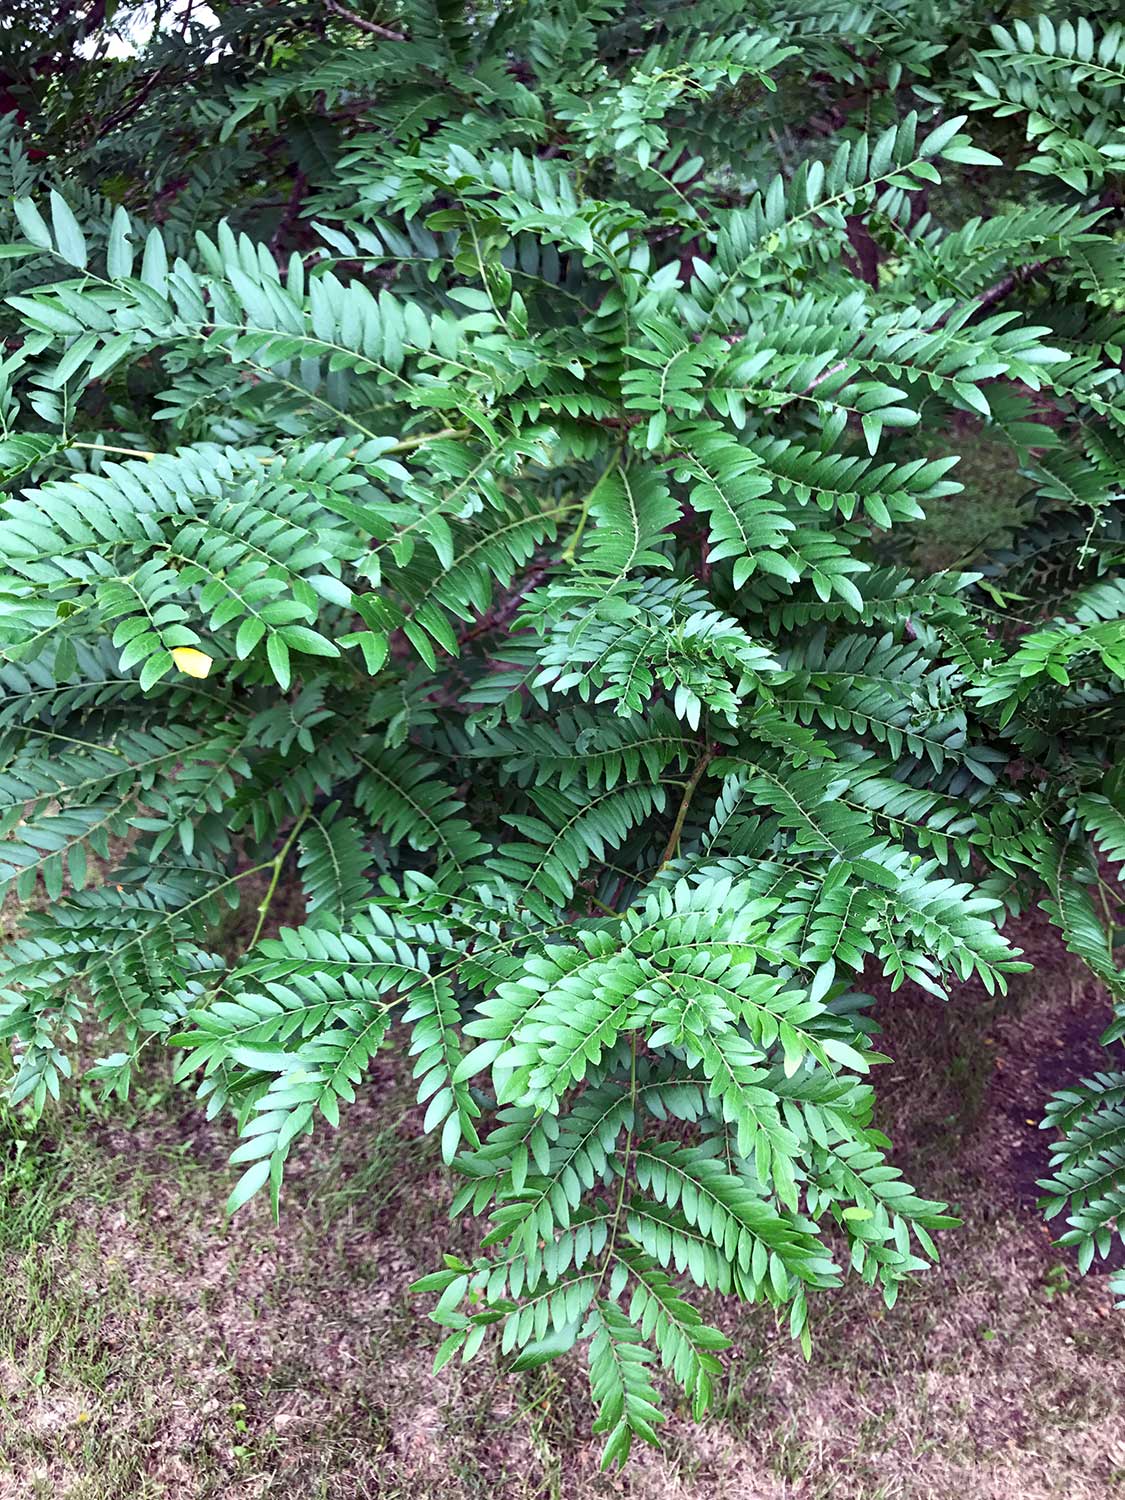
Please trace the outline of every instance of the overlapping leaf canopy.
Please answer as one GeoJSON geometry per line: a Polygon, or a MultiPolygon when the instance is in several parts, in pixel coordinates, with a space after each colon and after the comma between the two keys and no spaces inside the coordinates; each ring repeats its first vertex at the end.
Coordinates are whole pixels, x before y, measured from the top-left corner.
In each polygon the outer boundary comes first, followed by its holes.
{"type": "MultiPolygon", "coordinates": [[[[70,1073],[83,1023],[116,1039],[93,1073],[120,1090],[151,1039],[177,1049],[179,1075],[239,1123],[233,1208],[268,1186],[276,1203],[290,1151],[355,1097],[376,1050],[402,1044],[441,1152],[460,1178],[453,1209],[488,1217],[479,1255],[425,1279],[447,1334],[438,1359],[474,1356],[491,1330],[521,1369],[585,1344],[607,1464],[657,1432],[659,1364],[703,1414],[726,1341],[692,1307],[689,1284],[776,1305],[808,1347],[810,1305],[848,1271],[894,1295],[937,1254],[931,1232],[953,1221],[903,1180],[874,1121],[875,1037],[864,973],[934,992],[975,977],[992,993],[1027,966],[1000,929],[1006,915],[1043,899],[1069,945],[1125,1005],[1116,869],[1125,857],[1123,483],[1125,32],[1110,13],[991,22],[985,5],[563,1],[489,11],[424,0],[355,10],[294,4],[214,6],[116,60],[69,50],[67,89],[37,62],[4,80],[0,173],[6,351],[0,363],[0,878],[30,904],[24,930],[0,958],[0,1029],[14,1055],[11,1097],[41,1111],[70,1073]],[[1002,450],[1020,488],[1015,523],[948,567],[928,565],[920,540],[991,498],[961,485],[957,452],[984,440],[1002,450]],[[270,903],[293,880],[304,893],[304,921],[277,932],[270,903]],[[233,960],[216,939],[221,918],[242,903],[251,911],[233,960]]],[[[1060,1095],[1050,1119],[1063,1130],[1048,1201],[1085,1264],[1111,1247],[1125,1191],[1118,1019],[1105,1072],[1060,1095]]]]}

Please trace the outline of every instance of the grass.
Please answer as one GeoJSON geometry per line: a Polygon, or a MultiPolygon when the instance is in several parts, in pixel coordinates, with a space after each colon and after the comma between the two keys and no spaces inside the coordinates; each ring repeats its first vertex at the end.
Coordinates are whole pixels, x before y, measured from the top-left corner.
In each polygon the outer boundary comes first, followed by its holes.
{"type": "Polygon", "coordinates": [[[473,1227],[446,1219],[447,1185],[394,1056],[380,1057],[365,1096],[292,1164],[279,1230],[256,1204],[230,1224],[223,1218],[229,1136],[157,1073],[129,1103],[106,1106],[87,1096],[36,1134],[0,1113],[0,1500],[397,1500],[587,1500],[618,1495],[666,1500],[945,1500],[1097,1500],[1125,1493],[1125,1447],[1118,1416],[1125,1393],[1125,1339],[1103,1279],[1080,1277],[1051,1243],[1021,1188],[1034,1131],[1012,1112],[1037,1113],[1030,1065],[1053,1036],[1101,1029],[1100,1004],[1058,951],[1048,948],[1014,1000],[998,1004],[968,985],[945,1008],[920,995],[877,996],[891,1066],[880,1090],[888,1127],[922,1190],[952,1196],[967,1226],[943,1236],[944,1263],[887,1310],[866,1287],[851,1284],[819,1305],[813,1363],[807,1366],[766,1310],[709,1309],[737,1340],[717,1412],[701,1427],[673,1408],[661,1453],[643,1450],[623,1477],[599,1475],[583,1373],[578,1358],[512,1378],[489,1357],[431,1376],[436,1334],[408,1286],[445,1249],[470,1250],[473,1227]]]}
{"type": "Polygon", "coordinates": [[[965,419],[966,432],[953,431],[948,438],[934,443],[926,454],[931,460],[958,454],[959,462],[947,477],[963,485],[961,493],[928,503],[926,519],[910,526],[908,547],[901,560],[921,577],[944,569],[955,570],[970,568],[982,554],[1009,545],[1021,524],[1027,524],[1029,482],[1020,476],[1018,458],[1009,444],[986,437],[965,419]]]}

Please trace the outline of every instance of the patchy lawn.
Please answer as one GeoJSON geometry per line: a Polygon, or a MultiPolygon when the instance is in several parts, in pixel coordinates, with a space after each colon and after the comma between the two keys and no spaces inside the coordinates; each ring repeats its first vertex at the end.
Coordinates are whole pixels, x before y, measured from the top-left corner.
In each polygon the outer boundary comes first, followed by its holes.
{"type": "Polygon", "coordinates": [[[967,1225],[944,1236],[944,1264],[907,1291],[891,1313],[861,1285],[820,1300],[813,1365],[806,1366],[766,1311],[713,1310],[738,1340],[720,1409],[700,1428],[679,1415],[667,1422],[663,1452],[642,1451],[623,1476],[598,1474],[583,1373],[575,1362],[511,1378],[483,1353],[471,1367],[429,1374],[438,1335],[407,1288],[447,1248],[472,1248],[472,1225],[447,1221],[445,1181],[392,1055],[385,1057],[362,1101],[293,1162],[279,1231],[256,1203],[230,1225],[221,1212],[231,1181],[227,1127],[206,1124],[189,1098],[156,1077],[130,1106],[108,1109],[89,1097],[30,1137],[17,1119],[0,1120],[0,1496],[5,1500],[363,1500],[370,1496],[452,1500],[574,1500],[621,1495],[654,1500],[1099,1500],[1125,1493],[1125,1318],[1114,1312],[1104,1277],[1077,1278],[1034,1212],[1035,1180],[1045,1165],[1045,1140],[1035,1127],[1046,1095],[1072,1067],[1094,1067],[1105,1007],[1095,990],[1037,925],[1023,935],[1040,966],[1005,1003],[967,986],[947,1008],[918,994],[880,997],[886,1049],[896,1060],[882,1081],[886,1122],[921,1190],[952,1199],[967,1225]]]}

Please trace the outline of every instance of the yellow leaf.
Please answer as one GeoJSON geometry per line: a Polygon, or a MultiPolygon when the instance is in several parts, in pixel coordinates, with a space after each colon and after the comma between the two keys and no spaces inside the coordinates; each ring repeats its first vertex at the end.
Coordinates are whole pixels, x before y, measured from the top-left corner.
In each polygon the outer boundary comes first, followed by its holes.
{"type": "Polygon", "coordinates": [[[192,647],[179,647],[173,649],[171,653],[174,662],[179,671],[192,677],[202,679],[207,677],[212,665],[213,659],[203,652],[192,647]]]}

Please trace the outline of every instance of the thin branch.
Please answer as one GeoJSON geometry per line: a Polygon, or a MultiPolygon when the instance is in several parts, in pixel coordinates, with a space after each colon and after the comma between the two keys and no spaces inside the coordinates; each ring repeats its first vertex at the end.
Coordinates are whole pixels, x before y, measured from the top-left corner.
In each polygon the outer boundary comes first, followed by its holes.
{"type": "MultiPolygon", "coordinates": [[[[395,454],[407,452],[438,440],[458,440],[471,436],[471,428],[444,428],[439,430],[415,435],[402,439],[383,451],[384,454],[395,454]]],[[[92,442],[72,441],[66,445],[68,448],[152,460],[164,456],[159,452],[92,442]]],[[[258,463],[268,465],[279,460],[279,455],[256,455],[258,463]]],[[[347,456],[354,457],[356,450],[351,450],[347,456]]]]}
{"type": "Polygon", "coordinates": [[[103,121],[99,122],[92,141],[104,139],[110,132],[125,123],[140,110],[157,84],[168,70],[165,66],[155,70],[142,84],[133,98],[103,121]]]}
{"type": "Polygon", "coordinates": [[[692,773],[686,785],[673,827],[659,864],[658,871],[664,869],[677,854],[686,818],[699,783],[714,755],[714,748],[709,745],[692,773]]]}
{"type": "MultiPolygon", "coordinates": [[[[598,477],[582,501],[579,518],[576,528],[561,555],[561,562],[568,564],[574,562],[578,546],[586,526],[593,498],[603,481],[611,473],[618,469],[624,452],[624,441],[621,449],[614,459],[598,477]]],[[[605,419],[605,426],[615,419],[605,419]]]]}
{"type": "Polygon", "coordinates": [[[472,435],[472,429],[467,427],[455,428],[446,427],[437,431],[419,434],[402,439],[392,447],[384,451],[388,453],[402,453],[435,441],[444,440],[459,440],[472,435]]]}
{"type": "Polygon", "coordinates": [[[986,311],[1006,298],[1018,285],[1022,285],[1053,264],[1049,259],[1016,268],[1008,273],[979,296],[977,300],[979,311],[986,311]]]}
{"type": "Polygon", "coordinates": [[[375,23],[353,12],[337,0],[321,0],[325,8],[331,13],[347,21],[359,29],[387,41],[404,42],[409,39],[406,35],[375,23]]]}
{"type": "MultiPolygon", "coordinates": [[[[1052,265],[1052,261],[1043,261],[1016,268],[1007,274],[976,298],[976,311],[986,312],[1006,298],[1017,286],[1021,286],[1052,265]]],[[[846,359],[834,363],[806,385],[801,391],[788,398],[807,395],[816,388],[847,368],[852,361],[846,359]]],[[[939,329],[947,320],[948,314],[932,326],[939,329]]],[[[729,341],[736,342],[742,335],[733,336],[729,341]]]]}
{"type": "Polygon", "coordinates": [[[311,810],[307,805],[297,819],[280,851],[272,862],[272,874],[267,890],[258,908],[258,919],[248,947],[253,948],[257,943],[261,933],[279,882],[283,866],[311,810]]]}
{"type": "Polygon", "coordinates": [[[299,167],[295,169],[291,196],[285,209],[280,218],[270,241],[270,251],[280,260],[283,244],[299,215],[307,184],[305,175],[299,167]]]}
{"type": "Polygon", "coordinates": [[[811,381],[799,394],[805,395],[827,381],[835,375],[848,368],[850,361],[844,360],[832,365],[811,381]]]}
{"type": "Polygon", "coordinates": [[[613,1255],[623,1210],[636,1122],[637,1076],[637,1033],[634,1029],[631,1036],[630,1089],[630,1108],[628,1129],[620,1166],[621,1174],[606,1250],[598,1275],[598,1279],[595,1289],[595,1298],[603,1283],[613,1255]]]}
{"type": "Polygon", "coordinates": [[[507,625],[518,611],[527,595],[544,581],[550,571],[550,562],[544,562],[532,570],[507,597],[485,613],[477,622],[458,633],[458,644],[462,646],[473,639],[507,625]]]}

